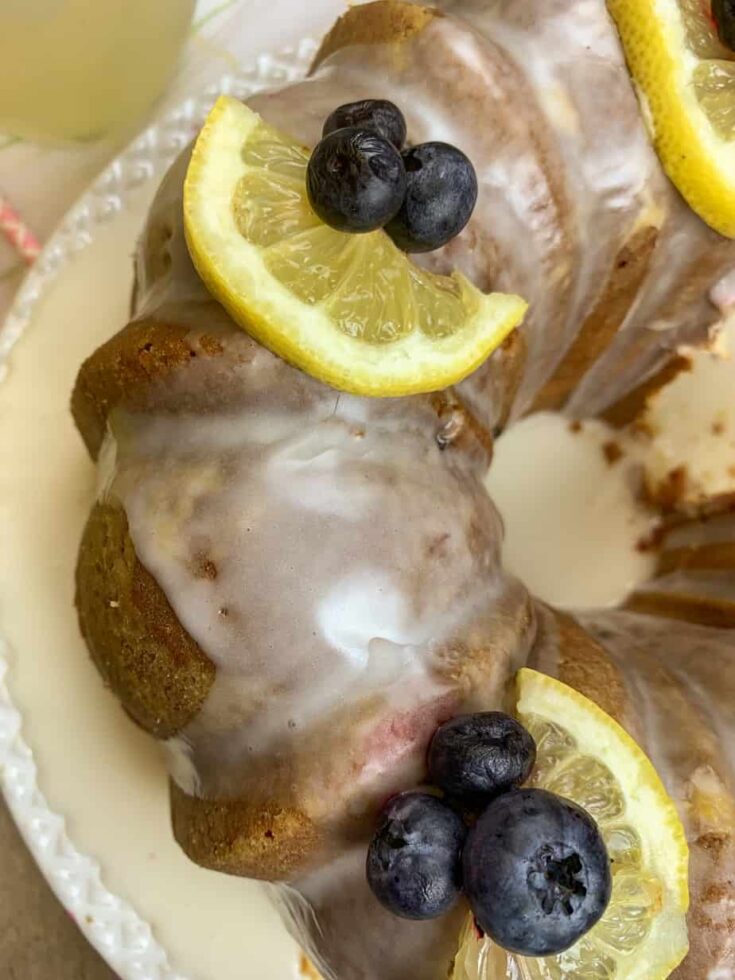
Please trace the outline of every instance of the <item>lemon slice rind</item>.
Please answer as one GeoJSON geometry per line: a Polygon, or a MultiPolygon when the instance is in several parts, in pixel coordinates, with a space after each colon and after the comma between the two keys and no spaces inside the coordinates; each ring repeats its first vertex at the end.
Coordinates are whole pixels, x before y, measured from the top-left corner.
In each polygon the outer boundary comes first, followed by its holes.
{"type": "Polygon", "coordinates": [[[609,792],[620,793],[621,808],[606,808],[594,775],[567,783],[571,791],[564,794],[575,800],[575,786],[597,801],[600,829],[621,864],[613,864],[613,898],[609,909],[597,925],[567,952],[555,957],[529,958],[506,952],[477,934],[471,913],[464,922],[451,980],[498,980],[509,976],[521,980],[559,980],[583,976],[589,980],[666,980],[688,953],[686,914],[688,906],[688,847],[678,814],[651,762],[625,730],[594,703],[566,685],[542,673],[524,667],[516,676],[516,712],[522,722],[539,734],[538,759],[530,784],[547,788],[574,772],[577,780],[587,763],[598,763],[603,769],[609,792]],[[642,910],[634,908],[645,894],[655,914],[644,917],[650,925],[628,949],[616,945],[614,921],[619,922],[633,883],[632,921],[623,913],[623,923],[637,927],[642,910]],[[641,850],[632,865],[611,843],[625,824],[634,831],[641,850]],[[618,885],[624,890],[615,898],[618,885]]]}
{"type": "Polygon", "coordinates": [[[625,822],[634,827],[642,843],[642,865],[664,885],[664,907],[653,920],[648,936],[631,957],[626,956],[623,976],[628,980],[653,980],[668,977],[689,951],[685,914],[689,905],[688,870],[688,848],[684,831],[676,808],[653,765],[635,741],[621,726],[594,703],[570,687],[549,676],[524,667],[518,672],[516,713],[522,721],[525,716],[536,715],[548,720],[555,720],[577,743],[585,755],[602,760],[625,795],[625,822]]]}
{"type": "Polygon", "coordinates": [[[630,70],[638,88],[650,134],[666,172],[690,206],[707,224],[726,237],[735,238],[735,143],[729,143],[719,135],[699,103],[693,81],[694,71],[701,61],[688,45],[684,20],[677,0],[608,0],[608,8],[619,30],[630,70]]]}
{"type": "Polygon", "coordinates": [[[242,146],[262,123],[259,116],[238,100],[224,96],[217,101],[195,145],[184,186],[184,212],[187,243],[195,268],[210,292],[245,330],[279,356],[335,387],[361,395],[394,396],[437,390],[458,382],[480,366],[522,320],[527,304],[518,296],[497,293],[484,294],[457,272],[451,277],[472,312],[461,328],[446,337],[428,338],[417,329],[389,344],[371,344],[354,338],[336,329],[324,307],[302,301],[270,272],[263,257],[263,248],[246,240],[238,229],[232,202],[233,190],[248,168],[242,159],[242,146]]]}

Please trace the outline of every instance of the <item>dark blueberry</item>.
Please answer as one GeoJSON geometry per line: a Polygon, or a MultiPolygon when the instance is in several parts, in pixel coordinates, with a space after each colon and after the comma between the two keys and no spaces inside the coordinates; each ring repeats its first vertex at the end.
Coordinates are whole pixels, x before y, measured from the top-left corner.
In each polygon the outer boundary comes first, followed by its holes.
{"type": "Polygon", "coordinates": [[[439,798],[418,792],[409,792],[393,798],[382,811],[376,833],[369,847],[366,867],[368,883],[382,905],[397,916],[418,920],[431,919],[446,913],[457,900],[461,883],[461,854],[467,831],[462,819],[439,798]]]}
{"type": "Polygon", "coordinates": [[[732,50],[735,50],[735,0],[713,0],[712,5],[712,13],[716,26],[718,35],[722,44],[732,50]]]}
{"type": "Polygon", "coordinates": [[[341,105],[331,113],[324,125],[323,136],[343,127],[356,127],[373,132],[387,140],[400,150],[405,142],[407,132],[405,119],[399,108],[389,100],[367,99],[341,105]]]}
{"type": "Polygon", "coordinates": [[[609,902],[612,882],[608,854],[596,823],[588,813],[570,801],[540,789],[520,789],[504,794],[491,803],[470,832],[463,855],[464,887],[478,926],[499,946],[522,955],[533,956],[553,955],[570,947],[601,918],[609,902]]]}
{"type": "Polygon", "coordinates": [[[450,795],[471,802],[483,797],[493,796],[519,785],[528,778],[535,762],[536,746],[530,733],[512,717],[501,712],[486,712],[455,717],[440,727],[433,737],[428,754],[428,764],[431,781],[450,795]]]}
{"type": "Polygon", "coordinates": [[[318,144],[309,161],[307,173],[307,189],[310,202],[314,210],[325,223],[341,231],[359,233],[372,231],[385,225],[401,206],[406,190],[406,174],[400,154],[391,143],[373,133],[355,128],[335,130],[318,144]]]}
{"type": "Polygon", "coordinates": [[[472,163],[460,150],[446,143],[432,142],[418,145],[404,152],[407,185],[405,198],[399,211],[385,228],[397,246],[407,252],[424,252],[439,248],[453,238],[464,228],[474,209],[478,192],[477,177],[472,163]]]}

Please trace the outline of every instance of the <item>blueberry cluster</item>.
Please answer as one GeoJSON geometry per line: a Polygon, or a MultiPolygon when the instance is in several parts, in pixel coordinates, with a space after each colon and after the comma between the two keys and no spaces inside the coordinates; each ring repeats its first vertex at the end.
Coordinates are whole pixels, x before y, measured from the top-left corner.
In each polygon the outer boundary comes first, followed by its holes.
{"type": "Polygon", "coordinates": [[[323,137],[310,158],[307,173],[307,192],[313,209],[325,223],[343,232],[362,233],[384,228],[399,248],[407,252],[431,251],[444,245],[462,230],[472,214],[478,194],[477,178],[472,163],[458,148],[442,142],[429,142],[404,149],[407,131],[404,115],[391,101],[370,99],[339,106],[328,118],[323,129],[323,137]]]}
{"type": "Polygon", "coordinates": [[[735,0],[712,0],[712,13],[715,23],[720,41],[731,50],[735,50],[735,0]]]}
{"type": "Polygon", "coordinates": [[[533,770],[537,750],[531,734],[513,718],[498,711],[456,717],[436,730],[429,749],[428,767],[431,780],[445,795],[411,791],[392,798],[384,807],[367,856],[367,880],[375,896],[393,914],[415,920],[431,919],[448,912],[463,890],[479,928],[499,946],[524,956],[548,956],[569,948],[601,918],[609,902],[612,884],[609,857],[596,823],[586,811],[570,801],[542,789],[520,788],[533,770]]]}

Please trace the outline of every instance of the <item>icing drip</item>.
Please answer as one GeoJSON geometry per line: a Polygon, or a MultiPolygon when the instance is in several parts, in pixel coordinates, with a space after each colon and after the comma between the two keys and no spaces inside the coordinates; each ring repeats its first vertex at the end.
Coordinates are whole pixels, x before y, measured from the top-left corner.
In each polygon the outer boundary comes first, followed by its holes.
{"type": "MultiPolygon", "coordinates": [[[[525,602],[525,593],[506,578],[500,567],[501,522],[481,483],[488,461],[484,448],[472,442],[469,449],[439,448],[442,423],[428,400],[368,401],[337,394],[305,378],[262,349],[257,349],[241,373],[240,404],[207,413],[116,411],[109,422],[116,449],[116,472],[105,493],[122,501],[139,558],[164,589],[181,623],[217,667],[216,680],[200,714],[182,733],[199,792],[208,797],[240,797],[261,777],[260,760],[284,757],[283,783],[296,778],[293,759],[329,739],[328,721],[352,712],[356,757],[387,716],[446,708],[446,696],[458,700],[453,650],[472,647],[474,633],[493,635],[492,620],[510,615],[525,602]],[[285,391],[300,386],[303,390],[290,406],[285,391]]],[[[392,751],[378,744],[374,758],[363,760],[363,776],[370,780],[387,768],[392,751]]],[[[314,806],[319,807],[320,769],[315,765],[314,806]]],[[[299,772],[309,768],[309,759],[299,758],[299,772]]]]}

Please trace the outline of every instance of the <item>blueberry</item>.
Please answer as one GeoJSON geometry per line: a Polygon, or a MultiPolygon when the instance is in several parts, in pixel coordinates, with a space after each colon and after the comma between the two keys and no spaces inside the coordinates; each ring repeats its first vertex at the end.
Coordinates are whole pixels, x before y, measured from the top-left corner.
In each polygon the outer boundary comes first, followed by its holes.
{"type": "Polygon", "coordinates": [[[312,208],[326,224],[341,231],[359,233],[368,232],[383,226],[400,208],[406,189],[406,174],[400,154],[392,144],[373,133],[356,128],[344,128],[329,134],[318,144],[309,161],[307,173],[307,191],[312,208]]]}
{"type": "Polygon", "coordinates": [[[446,913],[457,900],[461,883],[461,854],[467,831],[460,817],[441,800],[425,793],[411,792],[394,797],[382,811],[376,833],[369,847],[366,867],[368,883],[382,905],[397,916],[418,920],[432,919],[446,913]]]}
{"type": "Polygon", "coordinates": [[[712,0],[712,14],[717,28],[717,32],[722,44],[732,50],[735,50],[735,0],[712,0]]]}
{"type": "Polygon", "coordinates": [[[435,734],[429,747],[428,764],[431,780],[448,794],[474,803],[478,798],[496,795],[522,783],[528,778],[536,759],[536,746],[530,733],[512,717],[501,712],[488,712],[455,717],[440,727],[435,734]]]}
{"type": "Polygon", "coordinates": [[[428,142],[411,148],[403,153],[407,181],[406,194],[401,208],[386,228],[396,245],[407,252],[424,252],[439,248],[454,237],[464,228],[474,209],[478,192],[477,177],[472,163],[460,150],[446,143],[428,142]]]}
{"type": "Polygon", "coordinates": [[[570,947],[601,918],[609,902],[612,883],[608,854],[596,824],[588,813],[570,801],[540,789],[519,789],[502,795],[489,805],[469,834],[463,857],[465,891],[479,927],[501,947],[525,956],[544,956],[556,954],[570,947]]]}
{"type": "Polygon", "coordinates": [[[341,105],[331,113],[325,122],[322,135],[325,136],[339,128],[356,127],[373,132],[392,143],[397,149],[401,149],[405,141],[407,133],[405,118],[399,108],[391,101],[376,99],[367,99],[341,105]]]}

